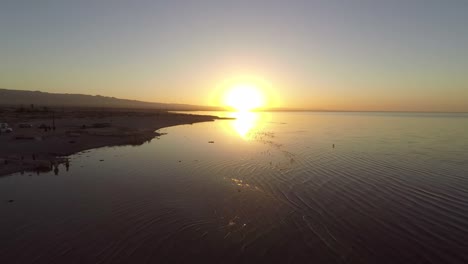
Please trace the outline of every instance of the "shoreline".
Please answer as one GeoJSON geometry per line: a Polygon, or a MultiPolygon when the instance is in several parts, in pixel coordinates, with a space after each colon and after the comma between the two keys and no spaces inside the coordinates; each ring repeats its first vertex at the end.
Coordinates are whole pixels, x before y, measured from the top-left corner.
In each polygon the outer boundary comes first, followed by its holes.
{"type": "Polygon", "coordinates": [[[223,119],[215,116],[184,114],[153,110],[101,109],[64,109],[60,111],[46,112],[34,112],[20,113],[3,109],[0,115],[0,122],[7,122],[13,129],[13,133],[0,133],[0,177],[20,172],[48,172],[56,169],[59,164],[68,164],[68,156],[87,150],[98,148],[129,145],[138,146],[150,141],[162,134],[155,131],[167,127],[213,121],[223,119]],[[21,128],[19,124],[26,124],[31,127],[21,128]]]}

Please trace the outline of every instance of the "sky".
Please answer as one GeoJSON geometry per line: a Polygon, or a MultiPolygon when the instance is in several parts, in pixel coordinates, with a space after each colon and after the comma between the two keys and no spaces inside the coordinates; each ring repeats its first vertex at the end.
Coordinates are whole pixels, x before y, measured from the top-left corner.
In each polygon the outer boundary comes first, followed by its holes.
{"type": "Polygon", "coordinates": [[[75,1],[1,0],[0,7],[0,88],[66,93],[96,94],[148,101],[208,105],[220,105],[218,98],[232,80],[255,80],[267,94],[269,106],[279,107],[333,110],[436,111],[468,111],[468,0],[437,1],[431,0],[326,0],[276,1],[172,0],[168,1],[146,0],[85,0],[75,1]]]}

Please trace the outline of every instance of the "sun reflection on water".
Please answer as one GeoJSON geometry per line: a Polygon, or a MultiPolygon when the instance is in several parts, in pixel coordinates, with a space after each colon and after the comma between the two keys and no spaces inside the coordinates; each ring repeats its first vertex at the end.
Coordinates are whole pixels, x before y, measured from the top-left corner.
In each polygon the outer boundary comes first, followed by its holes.
{"type": "Polygon", "coordinates": [[[245,141],[251,141],[257,139],[259,133],[261,134],[265,127],[271,120],[271,114],[267,112],[240,111],[239,111],[235,112],[226,112],[222,114],[217,115],[221,116],[234,119],[224,123],[223,127],[226,132],[227,133],[237,137],[239,137],[245,141]]]}
{"type": "Polygon", "coordinates": [[[258,125],[258,122],[260,117],[258,113],[251,112],[247,111],[243,111],[239,112],[232,113],[232,117],[237,118],[232,122],[232,126],[235,132],[237,132],[242,138],[247,140],[251,138],[251,133],[254,128],[258,125]]]}

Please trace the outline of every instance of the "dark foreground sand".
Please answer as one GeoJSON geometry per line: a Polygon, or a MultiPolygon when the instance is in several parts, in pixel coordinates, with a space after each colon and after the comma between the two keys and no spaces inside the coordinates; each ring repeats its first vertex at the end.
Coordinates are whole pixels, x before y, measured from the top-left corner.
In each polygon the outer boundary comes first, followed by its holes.
{"type": "Polygon", "coordinates": [[[14,130],[13,132],[0,134],[0,175],[4,175],[24,171],[50,171],[60,163],[67,163],[67,156],[85,150],[106,146],[129,145],[140,145],[160,135],[156,130],[166,127],[184,124],[190,124],[200,122],[213,121],[218,118],[214,116],[195,115],[172,113],[154,110],[102,109],[58,109],[24,110],[20,111],[16,108],[0,108],[0,123],[7,122],[14,130]],[[32,128],[19,128],[20,123],[32,124],[32,128]],[[51,129],[39,128],[42,124],[51,129]]]}

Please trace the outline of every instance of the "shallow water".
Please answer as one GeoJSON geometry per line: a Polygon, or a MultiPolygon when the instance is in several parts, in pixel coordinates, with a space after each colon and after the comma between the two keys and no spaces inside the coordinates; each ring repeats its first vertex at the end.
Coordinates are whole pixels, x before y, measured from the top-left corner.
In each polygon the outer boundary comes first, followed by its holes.
{"type": "Polygon", "coordinates": [[[110,147],[84,152],[71,156],[70,168],[60,167],[59,173],[20,173],[0,178],[0,263],[140,263],[195,262],[362,263],[468,263],[468,114],[308,113],[259,113],[237,115],[238,120],[225,120],[161,129],[168,134],[141,146],[110,147]]]}

